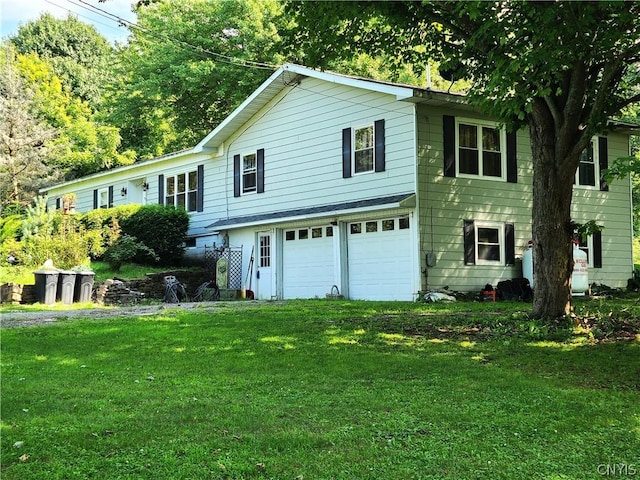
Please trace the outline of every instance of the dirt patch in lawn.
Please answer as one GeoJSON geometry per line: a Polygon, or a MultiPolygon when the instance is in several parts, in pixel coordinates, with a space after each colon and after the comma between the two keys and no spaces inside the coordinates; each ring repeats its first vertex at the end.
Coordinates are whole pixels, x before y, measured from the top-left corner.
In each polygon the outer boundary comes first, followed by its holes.
{"type": "Polygon", "coordinates": [[[169,304],[137,305],[113,307],[99,307],[86,309],[70,310],[27,311],[5,312],[0,318],[0,327],[7,328],[29,327],[50,324],[60,320],[75,318],[90,318],[94,319],[103,318],[149,316],[157,314],[165,311],[178,309],[183,310],[195,310],[199,312],[213,311],[221,308],[255,306],[258,301],[236,302],[221,302],[188,302],[176,304],[169,304]]]}

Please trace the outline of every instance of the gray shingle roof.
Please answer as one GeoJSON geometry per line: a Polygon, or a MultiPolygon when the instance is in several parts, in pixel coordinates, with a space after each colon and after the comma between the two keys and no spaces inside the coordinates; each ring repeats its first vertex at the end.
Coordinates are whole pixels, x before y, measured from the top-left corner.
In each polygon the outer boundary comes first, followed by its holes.
{"type": "Polygon", "coordinates": [[[296,209],[261,214],[241,216],[218,220],[207,227],[213,229],[225,227],[234,227],[246,224],[253,224],[272,221],[287,218],[292,218],[332,212],[352,210],[361,208],[378,206],[399,207],[400,202],[408,199],[414,195],[413,193],[407,193],[405,194],[362,200],[353,201],[296,209]]]}

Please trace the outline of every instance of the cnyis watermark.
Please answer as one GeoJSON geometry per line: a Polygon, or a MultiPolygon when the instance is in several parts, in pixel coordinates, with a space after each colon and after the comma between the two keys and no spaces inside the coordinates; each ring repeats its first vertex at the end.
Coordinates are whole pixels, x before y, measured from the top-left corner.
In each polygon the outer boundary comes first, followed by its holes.
{"type": "Polygon", "coordinates": [[[599,475],[605,477],[616,477],[620,478],[627,477],[635,477],[640,475],[640,465],[633,463],[627,463],[622,462],[618,463],[613,463],[599,464],[596,469],[599,475]]]}

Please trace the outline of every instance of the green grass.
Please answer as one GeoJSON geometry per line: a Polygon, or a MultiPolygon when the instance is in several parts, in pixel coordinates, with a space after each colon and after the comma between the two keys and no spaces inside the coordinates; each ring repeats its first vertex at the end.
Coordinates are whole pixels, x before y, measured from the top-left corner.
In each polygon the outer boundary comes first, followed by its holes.
{"type": "MultiPolygon", "coordinates": [[[[638,468],[640,447],[640,338],[597,342],[591,335],[529,322],[521,304],[433,304],[319,301],[221,305],[213,311],[168,310],[153,316],[112,319],[68,320],[42,327],[2,330],[1,478],[6,479],[216,479],[220,478],[247,479],[577,479],[600,478],[599,465],[627,464],[638,468]]],[[[630,301],[616,309],[640,317],[640,308],[630,301]]]]}

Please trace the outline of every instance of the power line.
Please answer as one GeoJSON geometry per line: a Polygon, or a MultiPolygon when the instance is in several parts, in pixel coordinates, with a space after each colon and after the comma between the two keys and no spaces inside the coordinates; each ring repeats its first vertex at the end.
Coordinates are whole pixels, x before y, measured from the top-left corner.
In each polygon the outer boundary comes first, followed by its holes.
{"type": "Polygon", "coordinates": [[[136,23],[123,18],[99,7],[92,5],[84,0],[78,0],[79,4],[71,0],[67,0],[67,2],[90,11],[95,14],[126,27],[157,38],[175,43],[187,49],[193,50],[201,54],[209,55],[215,58],[220,62],[238,66],[268,70],[276,70],[278,66],[269,64],[264,62],[257,62],[249,60],[243,60],[209,50],[202,47],[193,45],[180,39],[170,36],[164,33],[155,32],[136,23]]]}
{"type": "MultiPolygon", "coordinates": [[[[59,8],[75,16],[83,18],[95,23],[111,29],[116,30],[114,26],[106,23],[100,22],[91,17],[82,14],[63,6],[56,3],[50,0],[44,0],[49,4],[59,8]]],[[[80,6],[83,8],[85,7],[80,6]]]]}

